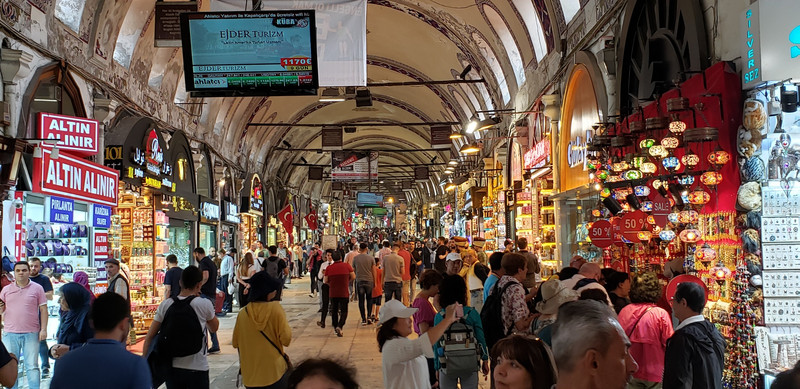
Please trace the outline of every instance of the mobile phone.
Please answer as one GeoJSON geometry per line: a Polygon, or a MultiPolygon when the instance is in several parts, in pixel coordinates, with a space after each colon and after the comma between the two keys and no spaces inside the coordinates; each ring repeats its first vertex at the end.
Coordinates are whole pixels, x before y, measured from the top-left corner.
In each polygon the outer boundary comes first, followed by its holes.
{"type": "Polygon", "coordinates": [[[462,318],[464,315],[463,305],[459,304],[461,303],[456,303],[455,310],[455,318],[462,318]]]}

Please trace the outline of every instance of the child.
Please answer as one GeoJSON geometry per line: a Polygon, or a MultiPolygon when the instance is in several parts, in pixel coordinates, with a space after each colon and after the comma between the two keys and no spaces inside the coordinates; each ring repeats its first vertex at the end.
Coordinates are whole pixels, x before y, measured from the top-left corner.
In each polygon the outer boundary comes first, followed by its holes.
{"type": "Polygon", "coordinates": [[[375,257],[376,265],[373,269],[373,277],[375,281],[375,284],[372,291],[373,305],[372,321],[377,322],[378,314],[380,310],[382,302],[383,292],[383,270],[380,263],[380,259],[375,257]]]}

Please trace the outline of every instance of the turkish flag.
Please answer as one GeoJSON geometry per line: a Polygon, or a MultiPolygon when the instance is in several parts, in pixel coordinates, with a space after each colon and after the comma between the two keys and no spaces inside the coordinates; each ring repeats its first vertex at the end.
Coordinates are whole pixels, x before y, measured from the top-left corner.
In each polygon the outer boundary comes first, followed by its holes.
{"type": "Polygon", "coordinates": [[[352,221],[350,217],[343,222],[343,226],[345,230],[346,233],[349,234],[352,232],[352,221]]]}
{"type": "Polygon", "coordinates": [[[293,231],[293,216],[291,211],[291,207],[288,203],[277,215],[278,218],[282,224],[287,234],[291,236],[293,231]]]}
{"type": "Polygon", "coordinates": [[[317,220],[317,216],[316,212],[312,209],[309,214],[306,215],[305,218],[309,228],[313,231],[316,231],[318,227],[317,220]]]}

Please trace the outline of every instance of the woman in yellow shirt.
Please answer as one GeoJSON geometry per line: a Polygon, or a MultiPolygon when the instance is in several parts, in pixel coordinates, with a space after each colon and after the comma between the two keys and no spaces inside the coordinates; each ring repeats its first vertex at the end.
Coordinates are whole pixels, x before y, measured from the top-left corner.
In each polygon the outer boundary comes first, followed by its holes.
{"type": "Polygon", "coordinates": [[[258,272],[250,280],[249,303],[239,314],[233,332],[232,344],[239,352],[242,380],[246,388],[287,388],[289,369],[283,348],[291,343],[291,330],[284,311],[282,307],[278,301],[272,301],[282,286],[279,280],[271,277],[265,272],[258,272]]]}

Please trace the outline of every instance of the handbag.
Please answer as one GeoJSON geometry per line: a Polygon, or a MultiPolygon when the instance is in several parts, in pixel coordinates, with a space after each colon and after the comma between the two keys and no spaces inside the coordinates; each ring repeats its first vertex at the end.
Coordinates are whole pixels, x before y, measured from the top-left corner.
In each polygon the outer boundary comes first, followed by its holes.
{"type": "Polygon", "coordinates": [[[233,295],[236,294],[236,287],[235,282],[232,281],[228,282],[227,291],[229,295],[233,295]]]}

